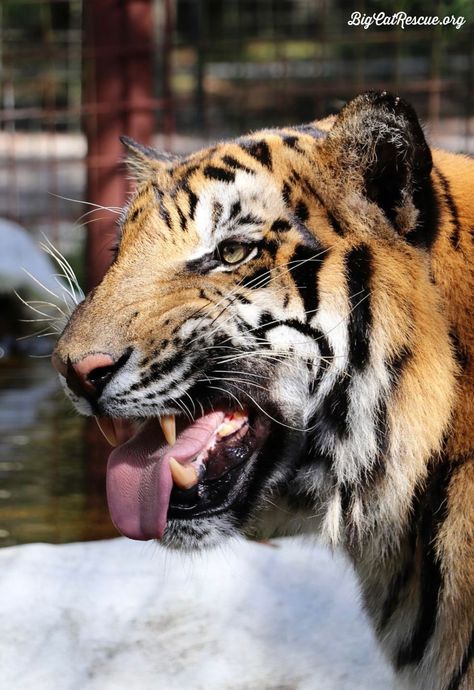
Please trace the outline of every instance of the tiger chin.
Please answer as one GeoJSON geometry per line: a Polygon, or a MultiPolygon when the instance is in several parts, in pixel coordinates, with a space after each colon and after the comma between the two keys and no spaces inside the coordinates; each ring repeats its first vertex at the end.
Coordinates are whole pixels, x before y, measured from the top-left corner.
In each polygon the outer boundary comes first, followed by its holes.
{"type": "Polygon", "coordinates": [[[100,285],[77,307],[54,349],[53,362],[68,393],[81,413],[95,415],[114,446],[121,422],[133,430],[110,454],[107,476],[108,501],[113,521],[123,534],[136,539],[159,539],[167,546],[189,550],[213,545],[238,534],[257,538],[314,532],[349,555],[359,579],[364,604],[385,653],[409,687],[431,690],[467,690],[474,687],[474,536],[472,259],[474,215],[473,160],[429,148],[413,108],[397,96],[370,92],[350,101],[337,116],[305,125],[260,131],[180,158],[123,139],[138,187],[121,215],[119,245],[113,262],[100,285]]]}

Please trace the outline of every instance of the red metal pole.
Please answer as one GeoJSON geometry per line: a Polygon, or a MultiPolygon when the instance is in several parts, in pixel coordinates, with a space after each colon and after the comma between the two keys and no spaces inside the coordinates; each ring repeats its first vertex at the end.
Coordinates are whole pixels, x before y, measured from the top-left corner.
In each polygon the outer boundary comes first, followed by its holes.
{"type": "MultiPolygon", "coordinates": [[[[129,188],[122,166],[123,150],[118,136],[126,134],[146,144],[150,143],[154,121],[152,105],[153,24],[152,19],[152,0],[89,0],[84,3],[84,123],[88,146],[87,165],[87,201],[107,207],[122,207],[129,188]]],[[[100,210],[91,214],[87,232],[86,261],[87,289],[91,289],[100,282],[111,260],[110,249],[116,238],[116,213],[100,210]]]]}

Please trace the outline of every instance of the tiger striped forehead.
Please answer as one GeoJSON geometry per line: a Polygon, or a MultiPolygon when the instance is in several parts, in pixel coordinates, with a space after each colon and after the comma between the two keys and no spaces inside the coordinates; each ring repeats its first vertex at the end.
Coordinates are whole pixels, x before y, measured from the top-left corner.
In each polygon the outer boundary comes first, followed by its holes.
{"type": "Polygon", "coordinates": [[[145,178],[124,216],[123,250],[128,244],[137,249],[137,242],[151,240],[158,242],[162,259],[186,261],[188,268],[205,274],[216,267],[212,256],[217,245],[225,239],[254,243],[274,256],[279,246],[300,243],[318,247],[318,238],[324,246],[332,243],[340,229],[325,208],[323,202],[312,181],[318,161],[321,132],[315,127],[307,126],[303,132],[289,129],[276,132],[260,132],[252,137],[223,144],[191,156],[182,162],[171,165],[150,177],[150,170],[144,172],[145,178]],[[319,237],[308,231],[309,225],[319,229],[319,237]]]}

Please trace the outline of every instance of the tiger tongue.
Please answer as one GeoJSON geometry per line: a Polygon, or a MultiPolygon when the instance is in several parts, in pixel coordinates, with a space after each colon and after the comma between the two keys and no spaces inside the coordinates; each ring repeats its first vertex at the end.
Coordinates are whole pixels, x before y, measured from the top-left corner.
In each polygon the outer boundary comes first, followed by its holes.
{"type": "Polygon", "coordinates": [[[213,412],[198,419],[181,432],[173,446],[163,446],[163,436],[155,419],[146,422],[132,438],[124,444],[114,449],[109,458],[107,470],[107,496],[112,520],[119,531],[130,538],[144,540],[162,537],[165,529],[168,509],[173,482],[169,465],[170,456],[181,462],[188,461],[204,449],[217,428],[223,422],[224,412],[213,412]]]}

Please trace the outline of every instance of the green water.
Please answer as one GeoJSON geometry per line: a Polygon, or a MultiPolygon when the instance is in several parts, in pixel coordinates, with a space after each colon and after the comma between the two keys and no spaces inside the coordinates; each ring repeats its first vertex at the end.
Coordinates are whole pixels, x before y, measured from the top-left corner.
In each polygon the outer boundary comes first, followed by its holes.
{"type": "Polygon", "coordinates": [[[56,543],[97,539],[117,535],[108,516],[105,495],[105,468],[107,449],[92,424],[77,416],[63,394],[48,359],[19,358],[15,359],[0,359],[0,546],[40,541],[56,543]]]}

